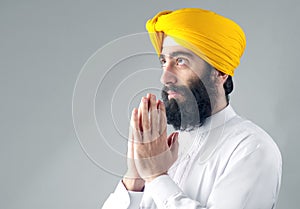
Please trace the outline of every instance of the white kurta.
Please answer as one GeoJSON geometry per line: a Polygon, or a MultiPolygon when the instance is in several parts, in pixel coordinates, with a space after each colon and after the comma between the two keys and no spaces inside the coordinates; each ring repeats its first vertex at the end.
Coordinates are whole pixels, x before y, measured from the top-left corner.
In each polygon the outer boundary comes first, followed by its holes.
{"type": "Polygon", "coordinates": [[[238,116],[230,105],[223,110],[215,114],[209,118],[205,125],[191,132],[180,132],[179,137],[179,155],[178,159],[168,171],[168,175],[164,175],[156,178],[150,183],[145,185],[145,192],[128,192],[120,181],[114,193],[111,194],[103,206],[103,209],[136,209],[140,208],[155,209],[155,208],[162,209],[192,209],[196,208],[201,209],[274,209],[276,204],[280,187],[282,168],[282,161],[280,152],[277,146],[269,135],[253,123],[238,116]]]}

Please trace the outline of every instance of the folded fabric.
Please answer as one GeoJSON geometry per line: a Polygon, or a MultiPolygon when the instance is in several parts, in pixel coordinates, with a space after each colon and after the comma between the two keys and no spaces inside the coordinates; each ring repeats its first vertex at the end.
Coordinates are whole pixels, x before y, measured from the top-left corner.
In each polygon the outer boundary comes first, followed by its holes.
{"type": "Polygon", "coordinates": [[[246,46],[246,38],[244,33],[240,26],[233,21],[227,18],[210,11],[196,8],[186,8],[173,11],[163,11],[159,13],[153,18],[146,23],[146,29],[148,30],[151,41],[158,55],[161,53],[163,41],[166,36],[170,36],[179,44],[192,51],[215,68],[220,71],[232,76],[234,75],[234,71],[240,62],[240,58],[242,55],[246,46]]]}

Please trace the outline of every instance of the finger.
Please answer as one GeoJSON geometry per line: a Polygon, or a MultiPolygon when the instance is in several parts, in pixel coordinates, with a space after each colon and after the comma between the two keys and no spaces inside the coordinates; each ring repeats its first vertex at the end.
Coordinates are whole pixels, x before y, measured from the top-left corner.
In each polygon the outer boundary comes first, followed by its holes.
{"type": "Polygon", "coordinates": [[[168,143],[169,147],[171,147],[176,143],[178,142],[178,137],[179,133],[177,132],[173,132],[168,138],[168,143]]]}
{"type": "Polygon", "coordinates": [[[143,96],[140,107],[141,115],[143,134],[143,141],[147,140],[145,141],[151,140],[150,137],[151,137],[150,134],[151,132],[149,119],[148,102],[149,102],[148,98],[144,97],[143,96]]]}
{"type": "Polygon", "coordinates": [[[150,99],[151,101],[151,95],[153,94],[148,93],[146,97],[148,100],[148,111],[150,107],[150,101],[151,103],[150,99]]]}
{"type": "Polygon", "coordinates": [[[133,139],[134,141],[133,133],[133,129],[132,125],[130,125],[129,132],[129,136],[127,144],[127,158],[133,159],[133,148],[132,150],[133,146],[133,139]]]}
{"type": "Polygon", "coordinates": [[[175,132],[174,132],[170,134],[167,139],[168,146],[170,147],[173,141],[174,135],[177,133],[175,132]]]}
{"type": "Polygon", "coordinates": [[[142,121],[142,110],[141,112],[142,100],[141,102],[138,109],[138,129],[142,132],[143,132],[142,121]]]}
{"type": "Polygon", "coordinates": [[[134,143],[138,143],[142,142],[142,137],[141,132],[139,127],[139,123],[138,110],[135,108],[132,112],[131,120],[132,122],[132,132],[134,143]]]}
{"type": "Polygon", "coordinates": [[[125,178],[130,179],[134,179],[139,178],[139,174],[137,173],[136,168],[134,162],[134,139],[133,132],[134,128],[131,126],[130,125],[129,136],[129,137],[127,145],[127,170],[125,174],[125,178]]]}
{"type": "Polygon", "coordinates": [[[174,160],[176,160],[178,156],[178,152],[179,146],[178,137],[179,133],[177,132],[176,132],[172,134],[172,138],[171,142],[169,146],[170,146],[170,150],[172,154],[174,160]]]}
{"type": "Polygon", "coordinates": [[[159,100],[158,104],[159,114],[159,135],[161,135],[165,133],[167,128],[167,124],[166,113],[165,106],[163,102],[159,100]]]}
{"type": "Polygon", "coordinates": [[[150,115],[150,124],[152,136],[153,139],[155,139],[159,137],[159,124],[158,117],[159,119],[158,113],[157,104],[155,95],[151,94],[150,95],[150,105],[149,109],[150,115]]]}

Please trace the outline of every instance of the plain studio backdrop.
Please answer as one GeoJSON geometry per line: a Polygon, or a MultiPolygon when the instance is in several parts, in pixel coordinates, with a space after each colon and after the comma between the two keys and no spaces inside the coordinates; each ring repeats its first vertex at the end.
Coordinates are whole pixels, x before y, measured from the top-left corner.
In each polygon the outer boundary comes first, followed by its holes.
{"type": "Polygon", "coordinates": [[[136,0],[120,1],[73,0],[33,1],[0,0],[0,89],[1,95],[0,122],[1,137],[0,156],[0,209],[84,209],[100,208],[107,197],[114,189],[125,169],[126,140],[130,112],[137,104],[140,97],[149,91],[159,95],[159,66],[153,49],[146,35],[137,33],[145,32],[145,22],[161,10],[171,10],[184,7],[198,7],[215,11],[236,21],[244,28],[247,38],[247,47],[234,78],[235,88],[231,98],[231,104],[239,114],[250,119],[266,130],[274,139],[282,152],[283,160],[283,176],[278,209],[294,209],[299,208],[298,200],[300,196],[299,136],[299,112],[300,102],[298,85],[300,36],[299,24],[300,14],[300,2],[295,0],[250,0],[246,1],[234,0],[146,1],[136,0]]]}

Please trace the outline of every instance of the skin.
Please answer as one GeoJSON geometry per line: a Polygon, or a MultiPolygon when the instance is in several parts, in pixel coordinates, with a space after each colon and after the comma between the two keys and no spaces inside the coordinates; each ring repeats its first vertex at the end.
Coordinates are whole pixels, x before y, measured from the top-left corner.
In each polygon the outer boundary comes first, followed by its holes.
{"type": "MultiPolygon", "coordinates": [[[[166,117],[164,104],[152,94],[147,94],[147,96],[142,98],[139,107],[134,109],[131,116],[129,142],[128,140],[127,163],[127,171],[122,181],[127,190],[132,191],[142,191],[144,187],[145,182],[150,182],[157,177],[163,175],[167,175],[168,170],[177,159],[178,145],[178,133],[172,133],[168,138],[166,131],[166,117]]],[[[172,85],[183,85],[188,86],[191,80],[204,77],[206,66],[206,62],[189,50],[181,46],[167,46],[163,48],[160,58],[163,72],[162,71],[161,81],[165,86],[172,85]]],[[[213,68],[210,76],[214,83],[216,88],[215,103],[212,109],[212,115],[225,108],[227,104],[223,85],[228,76],[223,74],[213,68]]],[[[174,92],[168,92],[168,99],[174,98],[182,102],[185,98],[184,95],[174,92]]]]}

